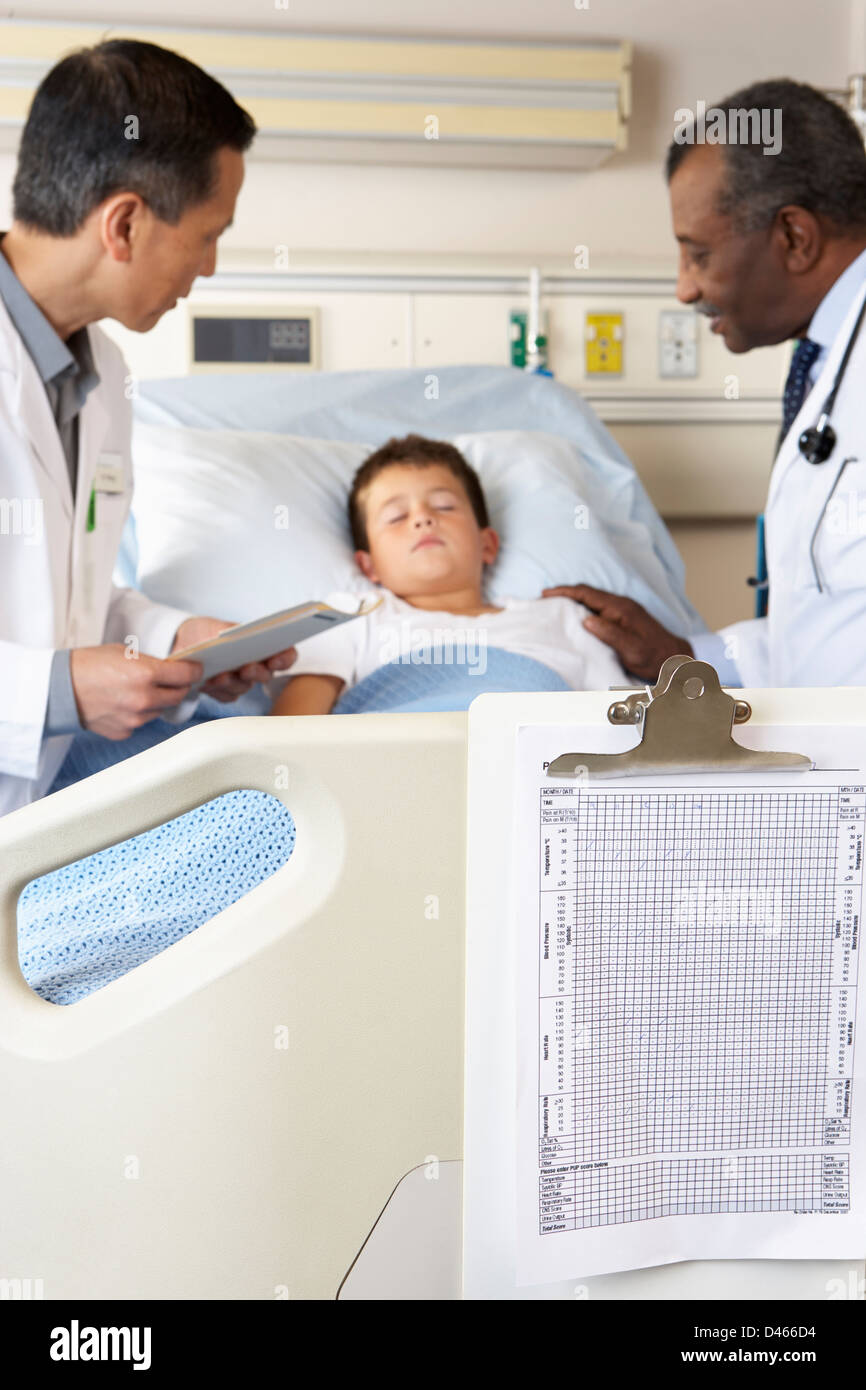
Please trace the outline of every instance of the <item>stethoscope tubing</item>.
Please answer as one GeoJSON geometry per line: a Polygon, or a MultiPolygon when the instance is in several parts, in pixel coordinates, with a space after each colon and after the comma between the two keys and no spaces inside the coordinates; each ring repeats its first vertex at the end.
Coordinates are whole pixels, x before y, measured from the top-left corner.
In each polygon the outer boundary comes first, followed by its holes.
{"type": "MultiPolygon", "coordinates": [[[[815,466],[820,466],[828,460],[835,448],[836,436],[830,424],[830,416],[857,339],[866,314],[866,293],[835,376],[831,390],[823,404],[813,431],[803,431],[798,445],[800,454],[815,466]],[[833,441],[825,457],[810,458],[802,442],[804,437],[815,431],[823,438],[829,431],[833,441]]],[[[816,522],[810,541],[809,553],[818,593],[824,592],[815,555],[815,543],[829,505],[845,469],[849,463],[856,461],[853,456],[844,459],[840,465],[816,522]]]]}
{"type": "Polygon", "coordinates": [[[856,461],[855,457],[851,456],[843,460],[838,469],[834,480],[825,500],[812,534],[809,550],[814,575],[819,594],[824,592],[819,573],[814,551],[815,544],[819,530],[822,524],[828,508],[843,473],[848,464],[856,461]]]}

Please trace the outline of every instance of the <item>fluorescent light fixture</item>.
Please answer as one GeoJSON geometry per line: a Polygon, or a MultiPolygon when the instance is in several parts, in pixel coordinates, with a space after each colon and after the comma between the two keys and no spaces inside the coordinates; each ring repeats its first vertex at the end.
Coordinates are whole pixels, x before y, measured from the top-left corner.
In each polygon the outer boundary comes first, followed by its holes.
{"type": "Polygon", "coordinates": [[[570,169],[593,167],[625,145],[630,105],[631,46],[626,42],[571,43],[234,32],[137,26],[131,36],[125,27],[4,20],[0,22],[0,124],[13,134],[22,126],[38,80],[65,53],[108,37],[139,37],[183,53],[218,78],[251,113],[259,128],[253,157],[302,160],[570,169]]]}

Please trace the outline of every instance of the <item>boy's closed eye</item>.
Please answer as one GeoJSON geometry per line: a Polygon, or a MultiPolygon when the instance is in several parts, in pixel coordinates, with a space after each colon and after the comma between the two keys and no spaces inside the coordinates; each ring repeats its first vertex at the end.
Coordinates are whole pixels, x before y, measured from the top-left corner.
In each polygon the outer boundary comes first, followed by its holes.
{"type": "MultiPolygon", "coordinates": [[[[385,512],[383,519],[385,525],[390,525],[407,519],[408,513],[405,508],[401,508],[392,512],[385,512]]],[[[453,511],[457,510],[456,503],[450,499],[442,499],[440,500],[435,500],[430,504],[435,510],[443,512],[453,511]]]]}

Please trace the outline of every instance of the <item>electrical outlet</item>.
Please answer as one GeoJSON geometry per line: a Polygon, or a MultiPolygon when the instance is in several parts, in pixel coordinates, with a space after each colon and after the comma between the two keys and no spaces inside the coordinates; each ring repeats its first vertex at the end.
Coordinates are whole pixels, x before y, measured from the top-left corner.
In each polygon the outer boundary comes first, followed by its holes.
{"type": "Polygon", "coordinates": [[[660,311],[659,320],[659,376],[664,379],[679,378],[695,378],[698,374],[698,326],[697,315],[693,310],[673,311],[660,311]]]}
{"type": "Polygon", "coordinates": [[[621,375],[623,370],[624,318],[623,313],[610,313],[602,314],[588,313],[586,317],[585,336],[585,372],[587,376],[602,375],[621,375]]]}

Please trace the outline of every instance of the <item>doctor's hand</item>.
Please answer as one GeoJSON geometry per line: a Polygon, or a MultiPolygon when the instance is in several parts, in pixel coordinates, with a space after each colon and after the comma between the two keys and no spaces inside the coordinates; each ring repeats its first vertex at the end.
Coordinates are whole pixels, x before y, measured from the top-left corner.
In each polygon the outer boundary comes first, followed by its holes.
{"type": "MultiPolygon", "coordinates": [[[[254,684],[267,682],[278,672],[287,670],[297,658],[297,648],[290,648],[269,658],[266,662],[250,663],[234,671],[220,673],[202,684],[201,691],[224,703],[231,702],[247,692],[254,684]]],[[[235,624],[222,620],[206,617],[193,617],[182,622],[175,636],[172,652],[210,640],[235,624]]]]}
{"type": "Polygon", "coordinates": [[[543,597],[568,597],[590,609],[592,614],[582,621],[586,630],[613,648],[627,671],[645,680],[655,681],[661,666],[668,657],[680,654],[694,655],[691,645],[686,638],[674,635],[657,622],[642,606],[633,600],[584,585],[569,585],[544,589],[543,597]]]}
{"type": "Polygon", "coordinates": [[[121,644],[108,644],[97,647],[72,649],[70,655],[70,673],[79,716],[83,727],[112,740],[121,740],[186,697],[192,684],[201,677],[201,666],[198,662],[163,660],[143,654],[130,657],[128,648],[121,644]]]}

